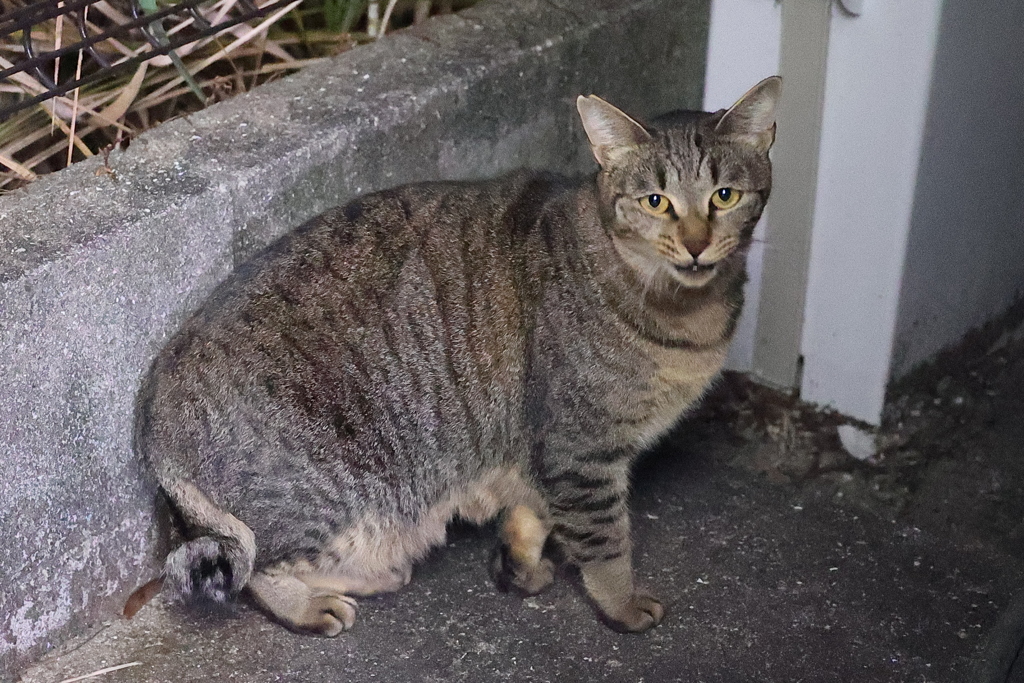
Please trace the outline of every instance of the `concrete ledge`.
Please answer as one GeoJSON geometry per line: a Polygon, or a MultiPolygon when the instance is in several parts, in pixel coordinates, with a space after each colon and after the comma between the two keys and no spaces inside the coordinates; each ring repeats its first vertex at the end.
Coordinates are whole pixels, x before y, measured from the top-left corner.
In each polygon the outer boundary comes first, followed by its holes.
{"type": "Polygon", "coordinates": [[[641,117],[700,104],[710,0],[496,0],[455,16],[441,17],[143,135],[110,159],[115,175],[99,174],[100,160],[85,162],[0,198],[0,417],[0,671],[12,673],[56,643],[117,614],[128,592],[155,570],[157,539],[153,495],[141,478],[129,442],[136,383],[154,354],[183,318],[236,263],[281,233],[330,206],[367,191],[418,180],[487,177],[524,165],[574,172],[592,166],[573,107],[576,94],[595,92],[641,117]]]}

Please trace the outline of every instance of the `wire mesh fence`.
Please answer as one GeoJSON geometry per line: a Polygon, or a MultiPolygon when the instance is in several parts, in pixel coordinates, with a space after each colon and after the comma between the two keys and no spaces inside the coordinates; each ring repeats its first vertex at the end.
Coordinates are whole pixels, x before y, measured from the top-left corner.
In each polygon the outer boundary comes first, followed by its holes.
{"type": "Polygon", "coordinates": [[[9,80],[13,86],[3,89],[12,96],[19,89],[24,93],[0,102],[0,122],[17,111],[51,100],[74,90],[123,73],[156,56],[172,54],[177,49],[254,19],[264,17],[295,3],[291,0],[276,0],[259,6],[248,0],[227,3],[204,0],[184,0],[162,8],[146,0],[45,0],[21,6],[13,6],[13,0],[0,0],[4,10],[0,18],[0,44],[20,47],[0,56],[0,81],[9,80]],[[198,9],[221,4],[224,11],[205,14],[198,9]],[[102,24],[94,22],[97,14],[105,20],[102,24]]]}
{"type": "Polygon", "coordinates": [[[81,159],[102,154],[158,123],[191,112],[380,36],[388,29],[420,22],[432,14],[450,12],[472,4],[476,0],[0,0],[0,193],[81,159]]]}

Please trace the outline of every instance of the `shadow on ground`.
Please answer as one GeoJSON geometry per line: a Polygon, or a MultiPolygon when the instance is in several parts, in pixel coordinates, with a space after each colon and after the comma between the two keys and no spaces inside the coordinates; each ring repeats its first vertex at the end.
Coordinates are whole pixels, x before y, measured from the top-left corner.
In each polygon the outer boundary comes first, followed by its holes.
{"type": "Polygon", "coordinates": [[[118,621],[50,656],[22,677],[25,683],[60,681],[118,665],[133,665],[101,676],[98,680],[184,683],[192,681],[604,681],[780,681],[891,681],[958,682],[978,679],[977,668],[1024,575],[1024,457],[1024,402],[1015,392],[1024,381],[1024,346],[1013,339],[950,375],[925,374],[894,397],[883,435],[884,452],[872,463],[859,463],[839,452],[832,422],[800,417],[798,408],[782,405],[765,412],[763,401],[727,381],[705,410],[684,424],[638,468],[633,502],[638,580],[662,599],[668,611],[662,626],[644,635],[617,635],[599,623],[572,576],[564,573],[548,593],[524,600],[496,592],[486,571],[494,530],[453,527],[449,543],[419,567],[411,585],[400,593],[362,600],[355,629],[335,640],[297,636],[275,625],[244,603],[218,613],[191,612],[154,601],[130,621],[118,621]]]}

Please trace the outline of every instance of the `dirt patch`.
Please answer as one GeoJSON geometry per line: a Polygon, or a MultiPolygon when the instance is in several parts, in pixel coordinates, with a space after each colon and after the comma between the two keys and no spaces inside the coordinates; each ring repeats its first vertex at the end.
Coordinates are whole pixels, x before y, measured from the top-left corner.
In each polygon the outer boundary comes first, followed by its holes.
{"type": "Polygon", "coordinates": [[[965,545],[983,543],[1017,557],[1024,557],[1024,393],[1024,332],[1014,308],[1008,316],[1015,327],[1004,325],[1002,331],[987,328],[968,336],[964,343],[892,386],[880,429],[876,433],[877,454],[867,460],[856,460],[845,451],[836,431],[845,418],[754,383],[740,375],[727,374],[692,420],[706,429],[726,430],[730,438],[752,445],[742,450],[729,464],[759,473],[776,483],[790,483],[814,493],[891,519],[952,535],[965,545]]]}

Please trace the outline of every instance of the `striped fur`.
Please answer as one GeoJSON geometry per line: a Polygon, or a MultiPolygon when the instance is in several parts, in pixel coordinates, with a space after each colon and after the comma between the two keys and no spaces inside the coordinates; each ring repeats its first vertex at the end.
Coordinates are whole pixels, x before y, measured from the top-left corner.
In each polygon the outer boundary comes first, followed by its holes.
{"type": "Polygon", "coordinates": [[[627,506],[631,462],[697,400],[722,365],[742,302],[745,251],[771,187],[767,151],[720,129],[730,114],[683,113],[664,119],[605,158],[599,174],[578,180],[525,171],[489,182],[420,184],[372,194],[319,216],[271,245],[224,281],[159,354],[138,396],[136,447],[183,522],[188,540],[168,557],[165,572],[167,590],[185,598],[228,599],[245,587],[278,620],[296,630],[334,636],[354,623],[355,596],[396,589],[408,582],[413,564],[444,539],[446,523],[456,515],[479,523],[504,514],[494,572],[500,586],[534,594],[551,583],[552,565],[541,553],[549,534],[582,573],[584,586],[607,621],[619,630],[642,631],[661,620],[661,606],[633,585],[627,506]],[[680,250],[682,216],[705,222],[713,265],[692,276],[680,250]],[[654,225],[641,211],[637,198],[654,191],[672,197],[681,218],[654,225]],[[720,217],[707,210],[707,196],[724,180],[745,193],[744,203],[720,217]]]}

